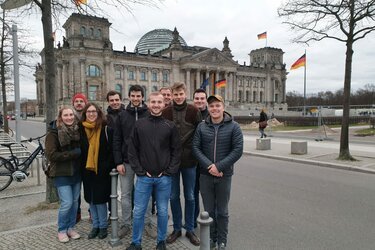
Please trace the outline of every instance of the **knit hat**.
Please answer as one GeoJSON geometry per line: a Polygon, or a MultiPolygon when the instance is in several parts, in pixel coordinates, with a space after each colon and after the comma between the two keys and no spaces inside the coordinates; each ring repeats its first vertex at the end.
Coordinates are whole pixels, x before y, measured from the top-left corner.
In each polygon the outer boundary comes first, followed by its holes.
{"type": "Polygon", "coordinates": [[[85,95],[81,93],[77,93],[77,94],[73,96],[72,101],[73,105],[75,100],[75,99],[79,98],[84,99],[82,100],[86,103],[84,104],[87,104],[87,99],[85,95]]]}

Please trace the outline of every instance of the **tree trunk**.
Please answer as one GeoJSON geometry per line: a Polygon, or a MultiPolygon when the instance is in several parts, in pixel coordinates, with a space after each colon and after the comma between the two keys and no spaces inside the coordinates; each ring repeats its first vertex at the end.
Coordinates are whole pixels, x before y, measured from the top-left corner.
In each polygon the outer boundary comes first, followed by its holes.
{"type": "Polygon", "coordinates": [[[3,111],[3,124],[4,130],[7,134],[9,131],[9,129],[7,115],[7,107],[6,88],[5,70],[4,53],[5,31],[5,10],[3,10],[3,14],[2,21],[3,19],[2,27],[0,55],[0,60],[1,66],[0,70],[1,84],[2,97],[3,111]]]}
{"type": "MultiPolygon", "coordinates": [[[[56,112],[55,79],[55,73],[56,69],[55,67],[54,44],[52,33],[52,27],[51,4],[51,0],[42,0],[42,20],[44,41],[45,73],[45,79],[46,101],[46,129],[51,121],[55,120],[56,112]]],[[[46,186],[46,202],[50,203],[58,201],[57,191],[56,190],[51,179],[47,179],[46,186]]]]}
{"type": "Polygon", "coordinates": [[[352,38],[348,37],[348,40],[346,44],[346,52],[345,73],[344,82],[343,105],[343,110],[342,123],[340,141],[340,147],[339,160],[354,160],[350,153],[349,148],[349,119],[350,103],[351,81],[352,68],[353,46],[353,42],[352,38]]]}

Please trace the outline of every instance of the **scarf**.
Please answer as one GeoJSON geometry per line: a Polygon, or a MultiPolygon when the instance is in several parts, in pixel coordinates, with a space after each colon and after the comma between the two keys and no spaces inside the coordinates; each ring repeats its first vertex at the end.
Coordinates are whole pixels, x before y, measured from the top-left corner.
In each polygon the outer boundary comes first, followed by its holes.
{"type": "Polygon", "coordinates": [[[80,139],[79,130],[78,126],[76,122],[75,121],[72,125],[68,126],[67,125],[63,123],[57,127],[58,137],[59,142],[62,148],[63,147],[69,145],[74,141],[75,142],[79,141],[80,139]]]}
{"type": "Polygon", "coordinates": [[[94,171],[97,175],[98,169],[98,162],[99,150],[100,140],[101,126],[97,129],[95,129],[95,122],[91,122],[86,121],[82,122],[83,127],[84,125],[86,135],[88,139],[89,144],[88,155],[87,154],[86,169],[92,171],[94,171]]]}

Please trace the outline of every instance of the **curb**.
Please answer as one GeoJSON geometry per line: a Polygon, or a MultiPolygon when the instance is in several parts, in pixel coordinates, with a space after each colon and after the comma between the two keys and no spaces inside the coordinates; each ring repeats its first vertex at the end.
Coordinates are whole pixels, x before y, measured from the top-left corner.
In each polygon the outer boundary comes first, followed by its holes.
{"type": "Polygon", "coordinates": [[[369,168],[361,167],[350,166],[342,164],[325,162],[318,161],[305,159],[300,159],[289,157],[273,155],[266,154],[260,153],[255,153],[247,151],[242,152],[247,155],[260,157],[274,159],[293,162],[298,163],[302,163],[317,166],[330,168],[346,170],[351,171],[364,173],[371,174],[375,174],[375,170],[369,168]]]}

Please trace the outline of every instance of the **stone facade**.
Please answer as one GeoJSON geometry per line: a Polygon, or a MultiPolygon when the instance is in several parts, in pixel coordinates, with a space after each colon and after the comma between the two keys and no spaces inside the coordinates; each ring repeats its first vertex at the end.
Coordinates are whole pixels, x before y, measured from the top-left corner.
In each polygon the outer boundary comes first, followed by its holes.
{"type": "MultiPolygon", "coordinates": [[[[173,38],[168,48],[162,50],[155,53],[139,53],[137,48],[132,52],[127,52],[125,46],[123,51],[117,51],[112,49],[109,32],[110,23],[108,19],[78,14],[72,14],[63,26],[66,36],[63,40],[63,44],[58,43],[56,50],[56,91],[59,105],[70,104],[71,97],[76,93],[81,92],[85,93],[91,101],[95,101],[102,107],[106,106],[106,93],[113,89],[122,93],[123,99],[127,99],[128,90],[131,85],[138,84],[144,88],[147,97],[150,92],[157,91],[160,87],[171,85],[175,82],[185,82],[188,88],[187,99],[192,100],[192,94],[207,78],[209,83],[205,91],[210,94],[216,93],[221,95],[225,98],[227,107],[246,110],[261,107],[266,107],[272,110],[284,110],[288,107],[285,102],[286,69],[283,60],[283,53],[281,49],[267,47],[254,50],[250,52],[250,65],[240,65],[234,60],[226,36],[223,42],[223,49],[181,45],[177,28],[173,32],[173,38]],[[222,79],[226,79],[226,86],[221,88],[215,88],[215,82],[222,79]]],[[[37,96],[39,108],[39,113],[43,113],[45,105],[44,70],[43,50],[42,52],[42,63],[36,67],[37,96]]]]}

